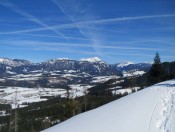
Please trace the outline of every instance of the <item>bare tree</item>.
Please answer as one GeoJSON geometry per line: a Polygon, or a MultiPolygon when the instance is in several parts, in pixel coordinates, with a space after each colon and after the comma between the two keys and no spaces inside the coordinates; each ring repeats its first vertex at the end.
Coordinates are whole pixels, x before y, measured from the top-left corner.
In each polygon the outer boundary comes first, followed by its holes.
{"type": "Polygon", "coordinates": [[[87,98],[88,90],[87,92],[87,87],[85,86],[83,90],[84,96],[84,110],[86,113],[87,109],[87,103],[88,99],[87,98]]]}

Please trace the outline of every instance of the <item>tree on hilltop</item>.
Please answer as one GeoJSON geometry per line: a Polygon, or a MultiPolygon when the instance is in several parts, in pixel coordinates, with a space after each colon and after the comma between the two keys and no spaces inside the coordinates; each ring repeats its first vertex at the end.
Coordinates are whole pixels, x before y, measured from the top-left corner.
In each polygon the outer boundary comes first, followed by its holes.
{"type": "Polygon", "coordinates": [[[164,80],[164,71],[162,66],[161,61],[159,54],[160,53],[156,53],[155,58],[154,56],[154,61],[148,75],[148,84],[151,85],[155,84],[156,83],[160,82],[164,80]]]}

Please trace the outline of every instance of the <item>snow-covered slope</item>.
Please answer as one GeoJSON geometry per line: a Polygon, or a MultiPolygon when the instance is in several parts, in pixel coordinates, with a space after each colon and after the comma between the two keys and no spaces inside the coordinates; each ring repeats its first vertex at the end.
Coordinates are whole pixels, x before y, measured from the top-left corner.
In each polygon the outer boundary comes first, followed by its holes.
{"type": "Polygon", "coordinates": [[[125,71],[122,72],[124,78],[125,77],[138,76],[140,76],[146,73],[147,72],[141,71],[136,71],[138,70],[134,71],[130,72],[132,71],[127,72],[125,71]]]}
{"type": "Polygon", "coordinates": [[[91,111],[81,114],[70,119],[62,123],[45,130],[44,132],[175,132],[175,79],[170,81],[166,81],[147,88],[138,92],[134,93],[108,104],[91,111]]]}
{"type": "Polygon", "coordinates": [[[124,67],[135,63],[131,62],[127,62],[125,63],[121,63],[116,66],[118,67],[124,67]]]}
{"type": "Polygon", "coordinates": [[[12,60],[13,59],[4,58],[0,58],[0,64],[4,64],[4,65],[16,67],[17,66],[27,65],[31,64],[29,61],[16,59],[12,60]]]}

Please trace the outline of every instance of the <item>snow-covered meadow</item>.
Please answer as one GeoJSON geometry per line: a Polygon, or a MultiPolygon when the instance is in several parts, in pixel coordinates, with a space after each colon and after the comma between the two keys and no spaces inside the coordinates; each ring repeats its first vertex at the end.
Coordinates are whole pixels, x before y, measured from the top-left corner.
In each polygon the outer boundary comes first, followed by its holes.
{"type": "MultiPolygon", "coordinates": [[[[23,107],[27,106],[26,103],[30,103],[35,102],[45,101],[49,98],[46,97],[58,97],[58,96],[62,98],[67,97],[67,92],[65,89],[57,88],[59,89],[47,88],[35,88],[17,87],[1,87],[0,90],[0,103],[3,104],[11,104],[12,108],[15,108],[15,101],[16,99],[18,106],[16,107],[23,107]]],[[[85,94],[85,90],[92,87],[93,86],[87,85],[78,84],[76,85],[70,85],[70,88],[72,89],[69,90],[70,98],[73,98],[82,96],[85,94]]]]}
{"type": "Polygon", "coordinates": [[[38,102],[47,100],[47,99],[42,97],[47,96],[65,96],[63,95],[67,92],[63,89],[59,89],[43,88],[32,88],[16,87],[8,87],[4,88],[1,88],[0,91],[0,103],[3,104],[11,104],[13,109],[14,107],[15,109],[15,100],[17,100],[18,107],[25,107],[26,105],[26,103],[38,102]]]}

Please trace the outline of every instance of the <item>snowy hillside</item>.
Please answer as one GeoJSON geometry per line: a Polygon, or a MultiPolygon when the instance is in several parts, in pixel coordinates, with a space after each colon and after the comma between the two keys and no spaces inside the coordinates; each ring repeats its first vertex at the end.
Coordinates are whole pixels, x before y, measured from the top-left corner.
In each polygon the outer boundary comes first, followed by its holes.
{"type": "Polygon", "coordinates": [[[125,77],[129,77],[136,76],[140,76],[146,73],[147,72],[141,71],[135,71],[129,72],[131,71],[128,72],[124,71],[122,73],[124,78],[125,77]]]}
{"type": "Polygon", "coordinates": [[[62,123],[50,128],[43,131],[44,132],[54,132],[58,131],[63,132],[175,132],[175,123],[174,125],[175,119],[175,80],[163,82],[147,88],[138,92],[134,93],[108,104],[91,111],[81,114],[70,119],[62,123]]]}
{"type": "Polygon", "coordinates": [[[131,62],[127,62],[125,63],[121,63],[116,66],[118,67],[124,67],[135,63],[131,62]]]}

